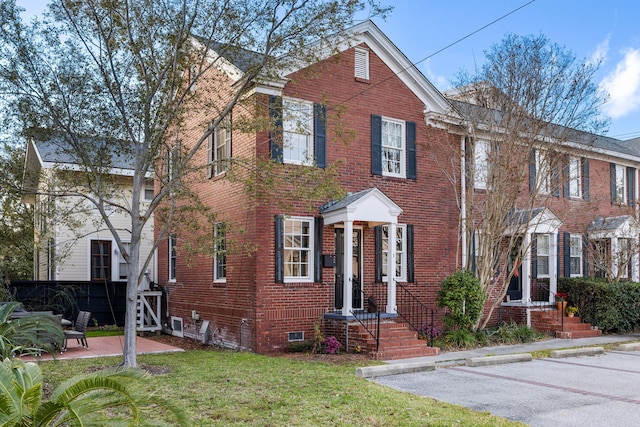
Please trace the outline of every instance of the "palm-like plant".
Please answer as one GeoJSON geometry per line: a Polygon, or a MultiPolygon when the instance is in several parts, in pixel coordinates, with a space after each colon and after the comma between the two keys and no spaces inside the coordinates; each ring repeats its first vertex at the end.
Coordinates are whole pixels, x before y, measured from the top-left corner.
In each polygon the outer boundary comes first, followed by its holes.
{"type": "MultiPolygon", "coordinates": [[[[49,400],[43,400],[42,373],[37,364],[16,359],[5,359],[0,365],[0,426],[19,426],[106,425],[144,425],[145,409],[150,408],[164,417],[169,411],[172,415],[171,425],[189,425],[182,412],[165,401],[143,390],[141,386],[149,376],[143,371],[132,369],[110,369],[69,379],[54,390],[49,400]]],[[[158,425],[159,420],[155,420],[151,425],[158,425]]]]}
{"type": "Polygon", "coordinates": [[[0,358],[4,359],[13,357],[17,354],[39,354],[44,350],[46,351],[52,347],[56,347],[60,348],[64,339],[64,334],[58,318],[52,315],[46,314],[32,314],[16,319],[10,319],[12,313],[19,303],[15,302],[0,305],[0,358]]]}

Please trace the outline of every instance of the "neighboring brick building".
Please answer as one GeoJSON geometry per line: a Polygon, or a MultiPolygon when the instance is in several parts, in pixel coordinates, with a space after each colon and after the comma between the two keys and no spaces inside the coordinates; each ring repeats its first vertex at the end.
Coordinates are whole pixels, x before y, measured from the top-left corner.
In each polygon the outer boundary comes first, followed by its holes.
{"type": "MultiPolygon", "coordinates": [[[[167,290],[170,325],[174,333],[262,353],[286,350],[291,342],[313,339],[316,323],[352,348],[367,341],[352,329],[354,312],[367,312],[379,307],[389,320],[408,309],[408,294],[434,310],[440,281],[465,264],[460,227],[461,183],[464,179],[462,160],[449,155],[463,152],[466,128],[456,108],[431,84],[372,22],[368,21],[351,29],[357,36],[354,46],[343,45],[341,52],[304,69],[286,71],[277,82],[272,79],[256,85],[253,92],[213,134],[207,152],[200,153],[201,164],[210,164],[206,175],[191,187],[218,218],[212,232],[219,252],[212,257],[198,256],[187,259],[182,249],[191,243],[189,231],[175,227],[175,234],[158,250],[159,282],[167,290]],[[258,199],[249,197],[239,182],[229,179],[227,158],[271,162],[271,173],[291,176],[289,183],[258,199]],[[294,182],[301,167],[327,171],[333,167],[347,196],[343,199],[318,198],[310,203],[291,201],[291,207],[285,209],[282,198],[306,184],[294,182]],[[271,118],[272,128],[253,132],[236,128],[235,124],[255,114],[271,118]],[[388,282],[387,271],[395,271],[394,280],[388,282]]],[[[582,150],[579,173],[566,181],[571,197],[549,195],[546,201],[528,215],[545,217],[544,228],[530,229],[523,238],[539,238],[537,254],[525,253],[521,277],[540,277],[535,260],[546,260],[551,293],[555,291],[557,274],[583,274],[586,270],[569,272],[567,265],[584,266],[586,258],[568,249],[587,233],[606,242],[614,253],[621,237],[637,239],[638,233],[627,228],[634,222],[639,155],[608,138],[599,138],[597,143],[582,150]],[[619,180],[618,170],[615,165],[624,166],[625,179],[619,180]],[[605,224],[595,218],[619,218],[605,224]]],[[[212,74],[196,90],[220,95],[242,75],[241,63],[212,74]]],[[[531,280],[514,284],[506,307],[518,307],[523,319],[533,302],[531,280]]],[[[210,110],[198,109],[190,117],[195,136],[202,123],[214,119],[206,116],[210,110]]],[[[637,280],[637,255],[628,274],[637,280]]],[[[389,349],[378,352],[386,357],[400,356],[389,349]]],[[[423,317],[415,327],[425,327],[432,321],[423,317]]],[[[441,312],[435,314],[435,324],[441,326],[441,312]]],[[[552,300],[549,291],[542,299],[552,300]]],[[[189,141],[189,132],[181,140],[189,141]]]]}

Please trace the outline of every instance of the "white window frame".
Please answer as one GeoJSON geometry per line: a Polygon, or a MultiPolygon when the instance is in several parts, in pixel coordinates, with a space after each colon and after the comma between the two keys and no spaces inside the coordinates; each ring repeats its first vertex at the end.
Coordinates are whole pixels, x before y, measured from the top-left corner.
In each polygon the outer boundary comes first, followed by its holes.
{"type": "Polygon", "coordinates": [[[538,190],[538,194],[547,195],[551,193],[551,172],[550,157],[548,152],[541,150],[536,150],[535,156],[536,178],[536,186],[538,190]]]}
{"type": "Polygon", "coordinates": [[[615,174],[616,182],[615,180],[616,196],[615,198],[617,203],[622,204],[627,204],[627,192],[626,171],[626,167],[621,165],[615,164],[615,174]]]}
{"type": "Polygon", "coordinates": [[[569,197],[574,198],[582,198],[582,175],[581,158],[571,157],[569,160],[568,170],[569,168],[569,197]]]}
{"type": "Polygon", "coordinates": [[[283,116],[282,120],[283,138],[283,163],[305,165],[309,166],[312,165],[314,160],[313,115],[313,103],[306,101],[287,97],[283,97],[283,116]]]}
{"type": "Polygon", "coordinates": [[[215,252],[213,258],[213,270],[214,282],[219,283],[226,283],[227,265],[227,251],[226,228],[226,224],[222,222],[214,224],[214,250],[215,252]],[[220,260],[224,259],[224,276],[218,275],[220,264],[220,260]],[[225,233],[221,238],[220,235],[221,232],[225,233]]]}
{"type": "MultiPolygon", "coordinates": [[[[406,224],[396,224],[396,274],[400,269],[400,274],[395,277],[396,281],[405,282],[407,277],[407,243],[406,239],[407,233],[407,228],[406,224]]],[[[382,266],[382,278],[383,282],[388,282],[387,266],[388,264],[388,225],[382,225],[382,266]]]]}
{"type": "MultiPolygon", "coordinates": [[[[123,278],[121,273],[122,271],[122,265],[129,267],[129,263],[127,263],[123,256],[122,252],[118,248],[117,255],[117,263],[116,280],[120,281],[121,280],[128,280],[128,275],[132,272],[128,270],[128,274],[123,278]]],[[[122,241],[122,245],[126,248],[127,252],[130,253],[130,241],[122,241]]]]}
{"type": "Polygon", "coordinates": [[[358,47],[354,47],[354,77],[358,79],[369,80],[370,76],[369,57],[369,50],[364,48],[358,47]]]}
{"type": "Polygon", "coordinates": [[[315,222],[313,217],[288,217],[283,220],[283,256],[284,282],[314,282],[314,259],[313,252],[314,248],[315,222]],[[306,275],[302,271],[302,266],[306,266],[306,275]],[[295,272],[297,266],[298,272],[295,272]]]}
{"type": "Polygon", "coordinates": [[[229,165],[228,161],[231,156],[232,132],[230,114],[223,118],[209,136],[207,143],[208,179],[225,173],[229,169],[229,165]]]}
{"type": "Polygon", "coordinates": [[[381,144],[382,166],[382,175],[387,176],[406,178],[406,125],[405,121],[386,117],[382,117],[381,124],[381,144]],[[399,129],[399,135],[390,132],[392,125],[394,129],[399,129]],[[398,171],[393,171],[394,168],[390,167],[391,164],[398,164],[398,171]],[[394,138],[396,144],[390,144],[394,138]],[[398,147],[398,141],[401,145],[398,147]]]}
{"type": "Polygon", "coordinates": [[[547,278],[551,276],[551,261],[552,243],[551,234],[536,234],[536,256],[537,266],[536,277],[541,278],[547,278]],[[539,259],[546,258],[547,272],[543,273],[540,272],[540,268],[541,264],[539,259]],[[546,238],[547,241],[546,246],[546,252],[540,249],[545,247],[540,242],[540,238],[546,238]]]}
{"type": "Polygon", "coordinates": [[[489,153],[490,147],[488,142],[480,140],[475,142],[474,151],[473,177],[474,189],[487,189],[487,186],[489,174],[489,153]]]}
{"type": "Polygon", "coordinates": [[[153,200],[155,196],[154,182],[153,179],[145,179],[144,183],[143,194],[143,200],[148,202],[153,200]]]}
{"type": "Polygon", "coordinates": [[[571,234],[569,238],[570,242],[569,246],[570,250],[570,277],[583,277],[583,243],[582,236],[576,235],[571,234]],[[577,262],[578,270],[574,272],[573,263],[577,258],[577,262]]]}
{"type": "Polygon", "coordinates": [[[168,278],[169,282],[176,282],[177,260],[177,235],[171,235],[168,239],[168,278]]]}
{"type": "Polygon", "coordinates": [[[634,239],[627,237],[618,237],[616,243],[616,248],[615,258],[617,275],[621,278],[632,278],[633,274],[633,264],[635,257],[634,251],[635,245],[634,239]]]}

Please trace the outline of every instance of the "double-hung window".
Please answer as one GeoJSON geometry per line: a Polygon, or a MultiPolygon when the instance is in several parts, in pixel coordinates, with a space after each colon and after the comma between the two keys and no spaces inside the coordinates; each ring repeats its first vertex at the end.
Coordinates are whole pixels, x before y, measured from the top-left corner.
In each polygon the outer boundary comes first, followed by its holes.
{"type": "Polygon", "coordinates": [[[550,274],[550,258],[551,242],[550,235],[546,234],[537,234],[536,237],[536,250],[537,272],[537,277],[548,277],[550,274]]]}
{"type": "Polygon", "coordinates": [[[476,141],[474,148],[473,180],[475,189],[486,189],[488,180],[489,170],[489,152],[490,148],[488,142],[484,141],[476,141]]]}
{"type": "MultiPolygon", "coordinates": [[[[407,273],[407,258],[406,225],[399,225],[396,226],[396,239],[395,244],[396,248],[395,269],[394,273],[396,280],[403,282],[406,281],[407,273]]],[[[382,262],[381,264],[383,281],[387,281],[388,277],[388,273],[387,269],[388,263],[389,241],[389,227],[385,225],[382,228],[382,262]]]]}
{"type": "Polygon", "coordinates": [[[576,198],[582,198],[582,175],[581,170],[582,170],[580,158],[570,158],[569,161],[568,168],[569,174],[568,178],[569,182],[569,197],[576,198]]]}
{"type": "Polygon", "coordinates": [[[169,269],[168,273],[169,281],[175,281],[176,279],[177,250],[177,238],[174,234],[169,237],[168,243],[169,269]]]}
{"type": "Polygon", "coordinates": [[[284,281],[312,281],[314,272],[313,265],[314,231],[314,219],[303,217],[291,217],[284,219],[283,227],[283,238],[284,276],[284,281]]]}
{"type": "Polygon", "coordinates": [[[216,223],[214,226],[214,252],[215,250],[214,259],[214,282],[226,282],[227,253],[226,236],[226,223],[216,223]]]}
{"type": "Polygon", "coordinates": [[[382,169],[383,175],[401,177],[405,177],[406,161],[405,124],[406,122],[382,117],[382,169]]]}
{"type": "Polygon", "coordinates": [[[622,204],[626,203],[626,180],[625,167],[620,165],[615,165],[615,199],[618,204],[622,204]]]}
{"type": "Polygon", "coordinates": [[[282,124],[283,138],[283,159],[284,163],[288,163],[306,165],[311,165],[314,159],[313,138],[313,104],[305,101],[288,98],[283,98],[283,120],[282,124]]]}
{"type": "Polygon", "coordinates": [[[538,194],[545,195],[549,194],[551,191],[551,170],[550,157],[548,153],[537,149],[536,154],[535,162],[536,174],[536,187],[538,191],[538,194]]]}
{"type": "Polygon", "coordinates": [[[208,139],[208,177],[217,176],[228,170],[230,165],[232,136],[231,121],[230,115],[227,116],[221,120],[208,139]]]}
{"type": "Polygon", "coordinates": [[[569,251],[570,249],[570,277],[581,277],[583,274],[582,270],[583,262],[583,245],[581,236],[571,235],[570,238],[569,251]]]}

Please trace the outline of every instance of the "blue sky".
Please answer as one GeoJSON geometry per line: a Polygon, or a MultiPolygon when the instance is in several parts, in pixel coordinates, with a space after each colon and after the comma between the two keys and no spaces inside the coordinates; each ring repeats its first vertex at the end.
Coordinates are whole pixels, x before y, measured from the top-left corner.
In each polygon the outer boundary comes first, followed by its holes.
{"type": "MultiPolygon", "coordinates": [[[[448,89],[460,69],[472,71],[483,63],[484,53],[495,43],[499,43],[505,34],[533,35],[544,34],[552,41],[570,50],[579,58],[603,57],[603,64],[597,76],[597,82],[611,97],[604,111],[612,120],[608,135],[622,139],[640,137],[640,24],[640,3],[635,0],[461,0],[455,1],[409,0],[386,0],[395,7],[385,21],[374,19],[376,23],[406,56],[413,61],[429,80],[442,91],[448,89]],[[470,36],[434,55],[438,51],[468,35],[470,36]],[[492,22],[519,8],[520,9],[496,22],[492,22]],[[469,35],[486,26],[475,34],[469,35]]],[[[18,4],[27,9],[27,18],[44,10],[45,0],[18,0],[18,4]]]]}

